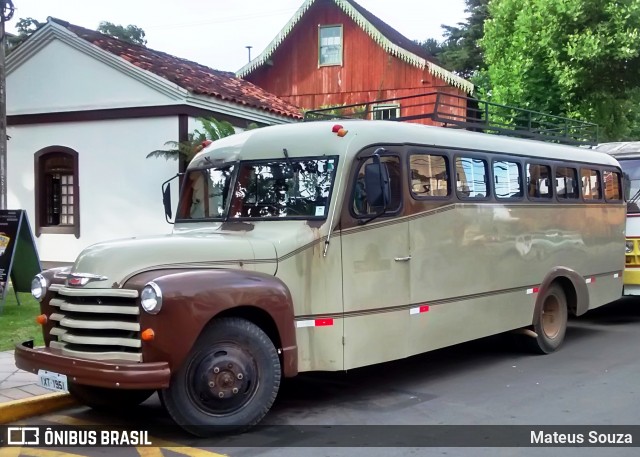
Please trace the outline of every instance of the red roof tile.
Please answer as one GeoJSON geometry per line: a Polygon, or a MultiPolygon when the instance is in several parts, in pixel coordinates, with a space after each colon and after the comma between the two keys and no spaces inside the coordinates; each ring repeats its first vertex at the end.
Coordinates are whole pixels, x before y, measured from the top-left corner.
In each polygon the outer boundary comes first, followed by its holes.
{"type": "Polygon", "coordinates": [[[255,85],[237,77],[234,73],[216,70],[194,62],[110,37],[99,32],[74,25],[56,18],[48,18],[54,22],[63,26],[79,37],[107,51],[124,59],[140,68],[155,74],[195,94],[200,94],[214,97],[227,101],[267,111],[284,116],[296,118],[303,118],[300,109],[255,85]]]}

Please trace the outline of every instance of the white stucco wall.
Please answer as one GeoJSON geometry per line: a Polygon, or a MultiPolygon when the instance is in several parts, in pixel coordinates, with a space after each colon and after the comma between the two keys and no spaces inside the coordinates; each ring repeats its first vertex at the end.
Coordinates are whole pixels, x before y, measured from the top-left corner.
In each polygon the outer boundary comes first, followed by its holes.
{"type": "Polygon", "coordinates": [[[58,40],[53,40],[7,75],[7,114],[10,115],[80,110],[162,105],[183,103],[170,97],[118,70],[58,40]]]}
{"type": "MultiPolygon", "coordinates": [[[[65,234],[42,234],[36,241],[41,261],[72,262],[81,250],[88,245],[104,240],[141,235],[169,233],[173,227],[165,221],[161,192],[161,183],[176,174],[178,167],[177,161],[160,159],[147,159],[146,155],[152,150],[164,148],[164,141],[178,139],[178,117],[164,117],[159,118],[48,124],[9,127],[8,132],[11,138],[8,143],[7,180],[9,209],[26,209],[33,230],[35,223],[34,169],[34,154],[42,148],[57,145],[75,149],[79,155],[80,238],[65,234]]],[[[177,200],[177,186],[173,186],[174,210],[177,200]]]]}

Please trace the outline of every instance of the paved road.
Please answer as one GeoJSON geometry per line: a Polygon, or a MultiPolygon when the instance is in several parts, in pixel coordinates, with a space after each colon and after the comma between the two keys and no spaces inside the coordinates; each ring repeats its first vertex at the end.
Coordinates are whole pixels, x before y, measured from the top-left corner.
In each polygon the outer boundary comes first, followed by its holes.
{"type": "MultiPolygon", "coordinates": [[[[614,455],[638,455],[638,449],[582,448],[549,449],[519,448],[415,448],[409,435],[417,430],[398,427],[377,427],[383,425],[418,424],[433,432],[435,425],[619,425],[640,424],[640,299],[624,299],[570,321],[565,343],[559,352],[544,356],[524,354],[511,337],[502,336],[492,337],[396,362],[352,371],[348,373],[306,375],[287,382],[264,423],[267,427],[244,436],[223,440],[197,440],[181,435],[164,412],[155,396],[130,414],[110,417],[82,408],[30,420],[31,424],[118,424],[125,427],[148,429],[153,436],[153,443],[168,449],[196,457],[210,457],[218,453],[233,457],[256,456],[359,456],[472,455],[477,456],[514,455],[570,455],[591,456],[614,455]],[[305,425],[370,425],[351,429],[327,428],[320,430],[323,439],[335,432],[353,436],[362,443],[374,443],[394,432],[400,446],[369,448],[304,447],[313,445],[318,431],[305,425]],[[245,446],[250,440],[269,443],[269,447],[251,448],[245,446]]],[[[66,451],[84,455],[151,455],[151,449],[75,449],[66,451]]],[[[54,457],[52,453],[31,453],[32,457],[54,457]]],[[[640,427],[634,439],[640,447],[640,427]]]]}

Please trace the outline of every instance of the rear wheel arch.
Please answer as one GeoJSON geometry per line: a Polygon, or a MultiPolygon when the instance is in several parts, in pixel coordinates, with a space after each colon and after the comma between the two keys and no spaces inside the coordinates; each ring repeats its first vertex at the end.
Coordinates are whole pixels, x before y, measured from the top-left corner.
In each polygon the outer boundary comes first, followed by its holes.
{"type": "Polygon", "coordinates": [[[539,293],[537,297],[533,317],[534,321],[531,323],[535,324],[536,316],[540,316],[540,308],[542,305],[542,297],[545,291],[549,289],[553,284],[557,284],[564,291],[567,302],[568,311],[575,316],[579,316],[587,312],[589,308],[589,294],[586,283],[583,277],[573,270],[563,267],[556,267],[549,272],[542,282],[539,288],[539,293]]]}

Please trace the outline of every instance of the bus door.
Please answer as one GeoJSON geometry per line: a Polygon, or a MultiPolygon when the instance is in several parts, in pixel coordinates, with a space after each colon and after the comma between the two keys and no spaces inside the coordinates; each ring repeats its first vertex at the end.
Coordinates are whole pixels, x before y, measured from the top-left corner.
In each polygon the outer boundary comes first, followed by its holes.
{"type": "MultiPolygon", "coordinates": [[[[390,193],[386,209],[372,206],[367,197],[371,184],[365,177],[366,167],[377,166],[372,158],[363,159],[355,163],[346,198],[348,209],[343,211],[342,250],[343,267],[344,329],[345,340],[344,365],[346,369],[399,358],[405,356],[407,339],[403,320],[408,311],[397,309],[409,304],[410,288],[409,282],[411,258],[409,243],[408,222],[402,219],[402,187],[404,183],[400,157],[388,151],[380,158],[380,166],[387,170],[390,184],[390,193]]],[[[373,150],[360,155],[371,156],[373,150]]]]}

